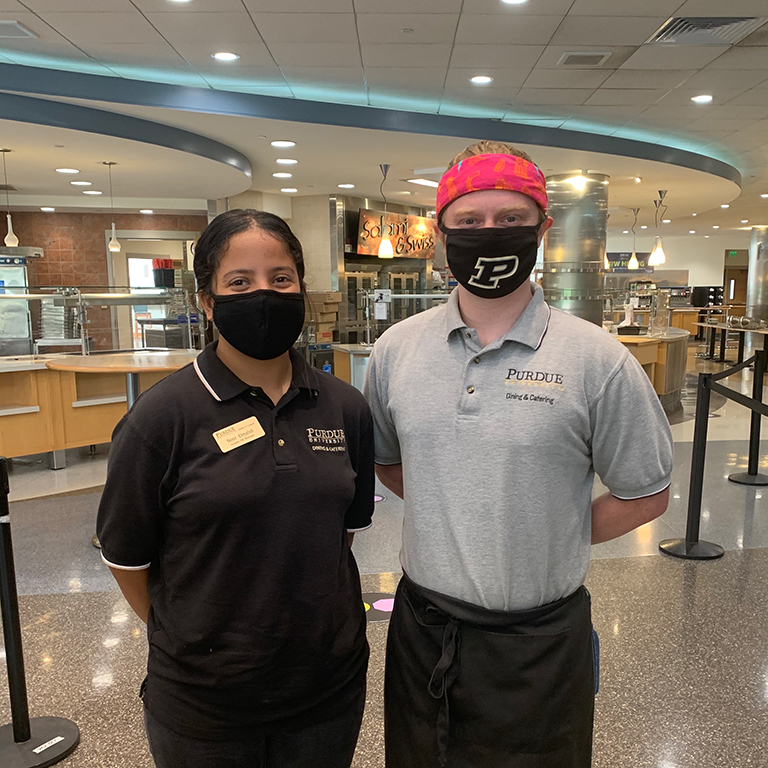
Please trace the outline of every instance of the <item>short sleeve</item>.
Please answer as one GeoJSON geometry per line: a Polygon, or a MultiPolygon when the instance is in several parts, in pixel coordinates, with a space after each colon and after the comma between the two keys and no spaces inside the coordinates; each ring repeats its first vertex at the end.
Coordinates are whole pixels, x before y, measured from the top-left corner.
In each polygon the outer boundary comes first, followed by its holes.
{"type": "Polygon", "coordinates": [[[371,527],[374,508],[374,499],[375,483],[373,447],[373,426],[370,412],[366,406],[364,416],[361,420],[352,463],[356,473],[354,498],[345,515],[345,526],[348,532],[357,532],[371,527]]]}
{"type": "Polygon", "coordinates": [[[98,512],[97,532],[104,561],[110,566],[130,570],[147,568],[157,556],[164,513],[164,507],[161,500],[161,488],[168,469],[168,461],[156,447],[143,437],[126,417],[117,426],[113,434],[108,464],[107,477],[98,512]]]}
{"type": "Polygon", "coordinates": [[[375,463],[381,465],[394,465],[402,463],[400,445],[388,401],[388,380],[385,374],[386,367],[381,364],[381,348],[375,345],[371,353],[363,391],[371,408],[373,419],[375,463]]]}
{"type": "Polygon", "coordinates": [[[635,499],[659,493],[670,484],[673,462],[673,442],[668,421],[649,379],[635,358],[628,354],[609,378],[601,395],[590,411],[593,429],[592,454],[594,468],[603,483],[615,497],[622,499],[635,499]]]}

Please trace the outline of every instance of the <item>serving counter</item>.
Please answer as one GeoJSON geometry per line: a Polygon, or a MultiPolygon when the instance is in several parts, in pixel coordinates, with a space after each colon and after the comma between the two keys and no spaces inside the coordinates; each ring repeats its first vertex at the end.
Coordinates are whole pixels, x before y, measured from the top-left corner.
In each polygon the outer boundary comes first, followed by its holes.
{"type": "Polygon", "coordinates": [[[109,442],[114,427],[126,412],[129,397],[150,387],[173,371],[192,361],[198,352],[150,352],[139,351],[86,355],[59,355],[0,358],[0,454],[10,458],[31,454],[48,452],[52,454],[52,467],[63,467],[63,453],[65,449],[109,442]]]}
{"type": "Polygon", "coordinates": [[[687,362],[688,340],[691,334],[686,330],[670,327],[665,333],[657,336],[618,335],[617,338],[639,362],[653,384],[654,389],[665,407],[671,407],[680,401],[682,388],[685,380],[687,362]]]}

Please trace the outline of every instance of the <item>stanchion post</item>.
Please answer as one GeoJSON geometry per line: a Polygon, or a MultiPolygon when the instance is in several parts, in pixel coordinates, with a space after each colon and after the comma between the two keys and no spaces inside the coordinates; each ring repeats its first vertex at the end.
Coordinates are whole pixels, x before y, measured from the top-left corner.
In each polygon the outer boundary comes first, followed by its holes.
{"type": "Polygon", "coordinates": [[[23,655],[21,630],[10,524],[10,515],[8,497],[10,492],[6,458],[0,456],[0,610],[2,618],[12,718],[12,725],[0,727],[0,766],[12,766],[16,768],[45,768],[61,761],[75,750],[81,739],[77,724],[63,718],[47,717],[29,718],[28,703],[23,655]]]}
{"type": "Polygon", "coordinates": [[[710,401],[711,397],[711,374],[699,374],[691,467],[686,534],[685,539],[668,539],[660,542],[659,547],[662,552],[678,558],[700,560],[713,559],[723,557],[724,551],[719,545],[699,540],[703,486],[710,401]]]}
{"type": "Polygon", "coordinates": [[[8,498],[10,491],[6,458],[0,458],[0,609],[2,617],[8,679],[11,703],[13,733],[16,743],[30,740],[30,727],[18,603],[10,526],[10,520],[8,498]]]}
{"type": "MultiPolygon", "coordinates": [[[[768,475],[759,473],[760,438],[762,415],[752,410],[751,415],[750,438],[748,460],[748,473],[736,473],[729,476],[728,480],[737,484],[756,486],[768,486],[768,475]]],[[[764,350],[756,350],[753,383],[753,399],[761,403],[763,402],[763,389],[768,353],[764,350]]]]}

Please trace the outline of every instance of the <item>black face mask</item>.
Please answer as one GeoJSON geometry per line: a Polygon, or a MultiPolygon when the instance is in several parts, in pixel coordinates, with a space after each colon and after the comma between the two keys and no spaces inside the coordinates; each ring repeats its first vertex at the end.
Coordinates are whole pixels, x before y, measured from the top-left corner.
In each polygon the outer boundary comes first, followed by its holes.
{"type": "Polygon", "coordinates": [[[538,247],[538,233],[541,225],[501,228],[449,229],[440,224],[440,229],[446,236],[446,250],[448,265],[458,282],[473,294],[485,298],[498,298],[510,294],[527,281],[535,265],[538,247]]]}
{"type": "Polygon", "coordinates": [[[214,295],[213,319],[221,335],[233,347],[247,356],[261,360],[270,360],[278,357],[290,349],[301,333],[305,315],[304,295],[300,293],[288,293],[272,290],[257,290],[251,292],[226,295],[214,295]]]}

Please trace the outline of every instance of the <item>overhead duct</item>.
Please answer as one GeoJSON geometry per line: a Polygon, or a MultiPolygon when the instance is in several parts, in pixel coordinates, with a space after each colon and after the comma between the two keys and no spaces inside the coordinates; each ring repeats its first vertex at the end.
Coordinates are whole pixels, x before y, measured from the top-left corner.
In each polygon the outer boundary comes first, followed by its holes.
{"type": "Polygon", "coordinates": [[[655,44],[695,46],[710,45],[735,45],[761,27],[768,19],[767,17],[678,17],[670,19],[655,33],[647,40],[645,44],[655,44]]]}

